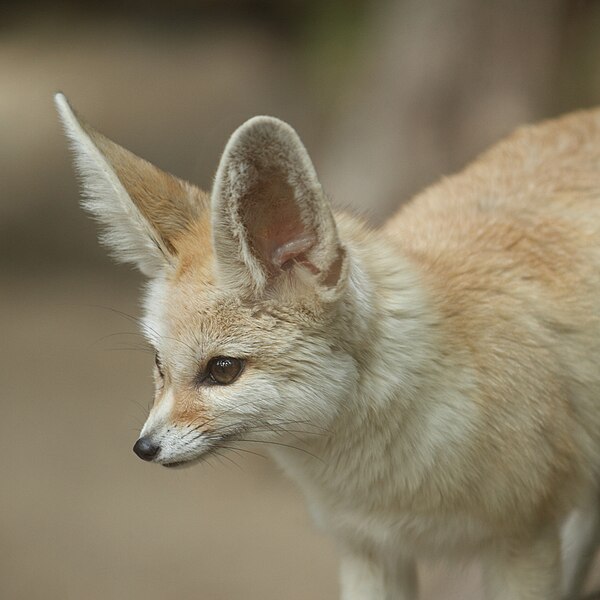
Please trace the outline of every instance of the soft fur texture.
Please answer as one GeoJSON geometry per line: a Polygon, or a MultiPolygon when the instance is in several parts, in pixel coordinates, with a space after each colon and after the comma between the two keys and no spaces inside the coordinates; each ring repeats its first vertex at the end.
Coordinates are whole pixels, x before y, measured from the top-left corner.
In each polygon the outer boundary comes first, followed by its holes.
{"type": "Polygon", "coordinates": [[[483,562],[488,600],[547,600],[578,597],[598,538],[600,443],[600,111],[583,112],[516,132],[463,171],[422,193],[377,231],[346,215],[333,216],[304,147],[291,127],[269,116],[252,119],[235,132],[226,147],[209,202],[205,194],[142,161],[79,122],[62,95],[56,102],[74,148],[88,209],[109,228],[105,240],[120,258],[134,262],[151,278],[145,305],[145,330],[159,357],[155,403],[141,435],[161,447],[154,462],[170,465],[200,459],[215,448],[249,439],[267,442],[277,460],[302,488],[318,524],[338,540],[342,557],[341,584],[343,600],[416,600],[415,560],[421,557],[480,557],[483,562]],[[246,361],[242,374],[231,385],[206,385],[197,379],[212,357],[230,356],[246,361]]]}

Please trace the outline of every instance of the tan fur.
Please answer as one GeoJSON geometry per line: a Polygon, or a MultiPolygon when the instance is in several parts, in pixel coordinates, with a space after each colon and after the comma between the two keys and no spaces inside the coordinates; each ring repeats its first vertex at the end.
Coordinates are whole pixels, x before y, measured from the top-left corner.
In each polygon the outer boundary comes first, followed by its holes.
{"type": "Polygon", "coordinates": [[[209,203],[208,194],[157,168],[109,140],[86,125],[86,130],[93,142],[103,154],[115,170],[117,176],[127,190],[131,199],[147,220],[149,216],[171,252],[175,252],[172,239],[181,234],[198,215],[207,214],[209,203]]]}
{"type": "Polygon", "coordinates": [[[491,435],[502,453],[492,466],[496,477],[510,479],[510,471],[530,440],[532,452],[549,451],[548,480],[540,482],[540,504],[532,502],[537,514],[561,511],[561,495],[571,492],[581,469],[599,460],[583,453],[589,448],[581,447],[580,428],[598,441],[597,405],[584,407],[595,412],[576,422],[568,378],[583,370],[585,379],[596,379],[600,341],[600,111],[572,115],[543,126],[522,129],[460,174],[425,192],[386,224],[384,231],[406,256],[410,256],[419,267],[443,323],[449,347],[467,347],[481,382],[476,396],[488,421],[478,453],[484,459],[491,435]],[[521,420],[536,419],[536,433],[528,427],[506,430],[515,415],[521,420]]]}
{"type": "MultiPolygon", "coordinates": [[[[154,461],[169,465],[201,458],[226,439],[274,442],[273,456],[302,487],[318,524],[337,539],[342,553],[342,595],[345,600],[416,600],[415,559],[422,557],[481,557],[484,566],[486,593],[489,600],[548,600],[577,597],[599,537],[600,425],[600,109],[521,129],[480,157],[470,167],[426,190],[375,231],[349,215],[332,215],[303,145],[290,127],[268,116],[250,120],[233,135],[224,152],[208,207],[202,192],[181,193],[188,185],[170,181],[86,128],[101,154],[97,160],[108,161],[147,224],[134,213],[131,240],[122,229],[113,246],[127,258],[134,248],[141,268],[153,267],[146,303],[145,331],[161,357],[165,378],[157,382],[157,400],[141,435],[161,445],[154,461]],[[242,375],[229,386],[198,384],[198,374],[218,355],[245,360],[242,375]],[[168,241],[169,255],[162,263],[144,256],[139,233],[148,230],[168,241]]],[[[68,112],[63,116],[70,134],[90,156],[94,155],[68,112]]],[[[108,196],[106,216],[97,201],[92,209],[110,225],[114,209],[108,196]]],[[[99,177],[93,167],[87,177],[99,177]]]]}

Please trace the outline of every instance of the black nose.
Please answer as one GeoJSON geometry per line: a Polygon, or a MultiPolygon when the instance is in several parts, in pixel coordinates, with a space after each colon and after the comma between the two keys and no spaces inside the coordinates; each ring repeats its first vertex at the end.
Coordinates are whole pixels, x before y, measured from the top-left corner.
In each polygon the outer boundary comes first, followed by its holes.
{"type": "Polygon", "coordinates": [[[148,437],[142,437],[136,441],[133,450],[137,456],[146,461],[150,461],[157,455],[160,450],[160,446],[154,442],[148,437]]]}

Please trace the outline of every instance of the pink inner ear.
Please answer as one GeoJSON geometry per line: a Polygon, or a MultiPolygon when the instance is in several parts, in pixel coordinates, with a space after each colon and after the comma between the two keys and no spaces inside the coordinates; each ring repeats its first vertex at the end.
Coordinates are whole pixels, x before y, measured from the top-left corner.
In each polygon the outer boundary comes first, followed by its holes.
{"type": "Polygon", "coordinates": [[[243,202],[243,219],[251,244],[261,261],[271,274],[290,269],[294,262],[298,262],[314,270],[314,266],[310,265],[306,259],[306,254],[316,242],[316,237],[305,225],[301,217],[292,188],[280,173],[275,171],[270,173],[254,186],[243,202]]]}
{"type": "Polygon", "coordinates": [[[295,261],[301,262],[303,264],[308,264],[305,258],[306,252],[314,245],[315,241],[314,236],[305,235],[294,240],[287,242],[273,250],[271,256],[271,261],[273,265],[283,270],[289,270],[295,261]]]}

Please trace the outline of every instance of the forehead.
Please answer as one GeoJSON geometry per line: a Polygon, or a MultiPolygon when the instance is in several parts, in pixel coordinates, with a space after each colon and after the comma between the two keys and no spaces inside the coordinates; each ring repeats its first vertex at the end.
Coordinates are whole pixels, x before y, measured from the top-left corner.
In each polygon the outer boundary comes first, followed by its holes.
{"type": "Polygon", "coordinates": [[[191,231],[178,241],[178,264],[174,271],[151,281],[148,285],[145,301],[144,331],[151,344],[168,358],[185,360],[191,356],[197,360],[220,354],[241,356],[259,353],[272,356],[284,352],[308,328],[312,328],[321,320],[319,306],[298,298],[282,302],[282,298],[252,302],[242,298],[237,290],[224,290],[217,285],[214,270],[214,259],[207,229],[191,231]]]}
{"type": "Polygon", "coordinates": [[[243,345],[249,333],[265,328],[269,319],[263,314],[258,316],[252,307],[243,304],[239,297],[232,293],[219,290],[210,279],[191,269],[181,276],[170,278],[157,278],[150,283],[147,292],[145,306],[144,330],[151,343],[158,349],[169,349],[171,353],[177,353],[177,345],[183,352],[209,353],[215,350],[224,350],[233,344],[243,345]]]}

